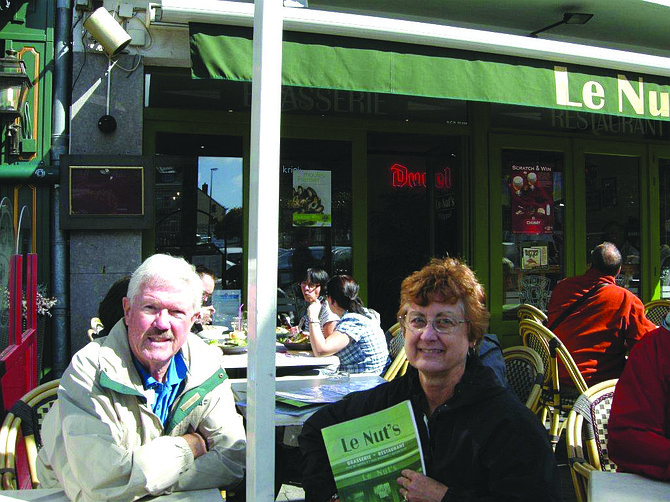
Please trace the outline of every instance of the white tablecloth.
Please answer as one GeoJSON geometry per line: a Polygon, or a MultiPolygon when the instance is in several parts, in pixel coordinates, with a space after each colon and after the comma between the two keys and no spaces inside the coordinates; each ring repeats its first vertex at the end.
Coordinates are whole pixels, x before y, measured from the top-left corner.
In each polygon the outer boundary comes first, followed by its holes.
{"type": "Polygon", "coordinates": [[[651,479],[636,474],[593,471],[590,476],[588,487],[588,502],[647,502],[670,501],[670,483],[651,479]]]}
{"type": "MultiPolygon", "coordinates": [[[[57,502],[69,502],[63,491],[59,489],[36,489],[34,490],[22,490],[0,491],[0,502],[21,500],[22,501],[57,502]]],[[[153,498],[149,497],[140,500],[148,500],[166,502],[184,502],[188,501],[209,502],[222,502],[222,498],[219,490],[215,489],[179,492],[153,498]]]]}

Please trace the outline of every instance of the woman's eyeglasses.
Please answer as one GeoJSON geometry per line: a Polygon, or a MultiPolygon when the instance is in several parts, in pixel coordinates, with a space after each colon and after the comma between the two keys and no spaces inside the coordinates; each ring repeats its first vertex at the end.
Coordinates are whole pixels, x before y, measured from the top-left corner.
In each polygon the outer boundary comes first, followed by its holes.
{"type": "Polygon", "coordinates": [[[202,305],[203,307],[207,307],[212,306],[212,295],[207,293],[203,293],[202,300],[202,305]]]}
{"type": "Polygon", "coordinates": [[[320,285],[320,284],[303,281],[302,283],[301,281],[301,286],[308,289],[315,289],[319,287],[320,285]]]}
{"type": "Polygon", "coordinates": [[[470,322],[467,320],[457,320],[444,316],[437,317],[431,320],[427,319],[423,316],[415,314],[407,314],[405,317],[405,323],[409,328],[415,332],[423,331],[431,322],[434,330],[443,334],[449,334],[456,330],[461,324],[470,322]]]}

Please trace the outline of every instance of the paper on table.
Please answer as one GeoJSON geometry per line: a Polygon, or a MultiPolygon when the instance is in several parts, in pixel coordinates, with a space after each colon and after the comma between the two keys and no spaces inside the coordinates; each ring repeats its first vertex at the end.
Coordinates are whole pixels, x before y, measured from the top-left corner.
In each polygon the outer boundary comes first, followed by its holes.
{"type": "Polygon", "coordinates": [[[289,392],[285,391],[277,391],[275,396],[283,398],[309,403],[319,404],[336,402],[352,392],[367,390],[380,384],[382,382],[375,380],[358,380],[349,379],[340,384],[327,384],[316,387],[306,387],[297,389],[289,392]]]}

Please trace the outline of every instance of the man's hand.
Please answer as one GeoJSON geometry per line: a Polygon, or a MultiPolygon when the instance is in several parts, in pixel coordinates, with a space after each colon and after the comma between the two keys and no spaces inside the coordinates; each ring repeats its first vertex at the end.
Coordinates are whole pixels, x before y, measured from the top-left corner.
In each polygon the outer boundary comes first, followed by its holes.
{"type": "Polygon", "coordinates": [[[193,453],[194,458],[197,458],[207,452],[207,447],[205,439],[197,432],[193,432],[182,435],[182,437],[186,440],[193,453]]]}
{"type": "Polygon", "coordinates": [[[401,477],[398,478],[398,483],[401,487],[399,491],[401,496],[403,496],[405,500],[413,502],[437,502],[441,501],[448,489],[446,486],[424,475],[408,469],[401,471],[401,477]]]}

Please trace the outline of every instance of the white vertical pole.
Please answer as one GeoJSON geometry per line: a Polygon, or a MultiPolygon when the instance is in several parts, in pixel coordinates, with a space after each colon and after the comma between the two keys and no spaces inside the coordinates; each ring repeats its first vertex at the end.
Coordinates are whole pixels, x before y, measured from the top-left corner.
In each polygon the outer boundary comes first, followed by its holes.
{"type": "Polygon", "coordinates": [[[247,441],[247,501],[274,501],[275,421],[274,417],[276,320],[278,249],[279,167],[281,96],[282,28],[282,0],[256,0],[254,17],[252,101],[250,168],[248,282],[247,306],[249,329],[247,441]]]}

